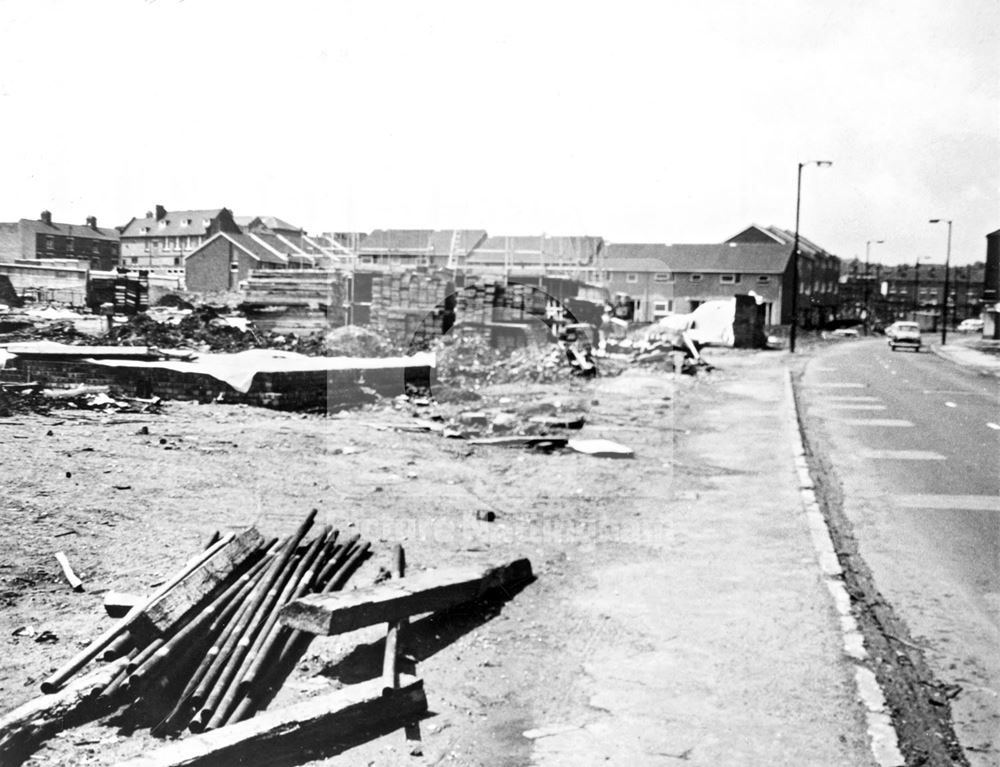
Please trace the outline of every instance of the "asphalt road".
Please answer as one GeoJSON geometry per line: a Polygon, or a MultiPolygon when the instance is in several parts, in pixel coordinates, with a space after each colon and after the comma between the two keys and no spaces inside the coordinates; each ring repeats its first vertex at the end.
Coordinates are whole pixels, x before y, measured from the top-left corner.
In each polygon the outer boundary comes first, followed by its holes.
{"type": "Polygon", "coordinates": [[[854,528],[862,555],[872,570],[877,586],[907,624],[913,637],[923,647],[939,681],[962,686],[962,693],[952,702],[956,731],[973,764],[1000,764],[1000,379],[974,373],[928,352],[890,351],[883,338],[844,342],[820,352],[807,364],[802,383],[810,440],[822,439],[843,489],[844,509],[854,528]]]}

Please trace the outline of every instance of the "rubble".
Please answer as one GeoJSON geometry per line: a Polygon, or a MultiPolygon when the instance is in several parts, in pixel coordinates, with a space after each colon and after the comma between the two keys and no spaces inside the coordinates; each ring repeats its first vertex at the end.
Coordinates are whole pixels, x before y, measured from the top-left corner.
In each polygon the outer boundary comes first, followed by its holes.
{"type": "Polygon", "coordinates": [[[109,386],[86,386],[73,389],[44,389],[37,383],[22,384],[0,384],[0,417],[6,418],[12,415],[30,413],[47,414],[54,410],[80,410],[95,411],[107,414],[132,413],[155,414],[161,412],[161,400],[157,397],[147,398],[111,396],[109,386]]]}

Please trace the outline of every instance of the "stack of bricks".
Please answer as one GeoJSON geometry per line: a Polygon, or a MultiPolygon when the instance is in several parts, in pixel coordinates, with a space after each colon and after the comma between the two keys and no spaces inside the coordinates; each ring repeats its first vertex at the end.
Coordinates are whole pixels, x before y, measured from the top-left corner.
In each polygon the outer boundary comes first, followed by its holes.
{"type": "Polygon", "coordinates": [[[374,277],[372,281],[371,324],[381,329],[397,342],[414,341],[419,337],[421,344],[441,333],[445,302],[453,290],[453,283],[449,274],[445,272],[387,272],[374,277]]]}
{"type": "Polygon", "coordinates": [[[305,335],[345,324],[346,274],[337,270],[254,270],[249,278],[243,307],[248,317],[264,331],[305,335]]]}

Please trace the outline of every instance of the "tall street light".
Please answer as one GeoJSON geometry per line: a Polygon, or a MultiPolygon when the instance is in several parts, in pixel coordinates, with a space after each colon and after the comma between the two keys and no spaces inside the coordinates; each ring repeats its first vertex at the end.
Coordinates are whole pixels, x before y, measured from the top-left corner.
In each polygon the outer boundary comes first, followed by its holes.
{"type": "Polygon", "coordinates": [[[865,316],[865,321],[864,326],[866,336],[869,332],[871,311],[870,310],[870,283],[869,270],[870,248],[870,244],[882,244],[886,241],[883,239],[878,240],[870,240],[866,241],[865,278],[864,304],[865,316]]]}
{"type": "Polygon", "coordinates": [[[947,321],[947,307],[949,288],[949,279],[950,257],[952,230],[952,220],[937,219],[931,219],[928,223],[947,223],[948,227],[947,247],[946,256],[945,271],[944,290],[942,300],[942,328],[941,343],[943,347],[946,343],[947,331],[946,327],[947,321]]]}
{"type": "Polygon", "coordinates": [[[792,258],[793,264],[792,279],[791,325],[789,335],[789,351],[794,354],[795,350],[797,323],[797,310],[799,286],[799,270],[798,266],[799,256],[799,233],[802,171],[803,167],[813,164],[822,167],[830,167],[833,161],[817,160],[798,163],[795,227],[794,244],[792,258]]]}

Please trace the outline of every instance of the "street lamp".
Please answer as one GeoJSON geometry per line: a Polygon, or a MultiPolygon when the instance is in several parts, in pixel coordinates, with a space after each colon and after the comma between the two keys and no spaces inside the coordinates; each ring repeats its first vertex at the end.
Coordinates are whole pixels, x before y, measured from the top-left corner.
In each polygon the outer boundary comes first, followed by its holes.
{"type": "Polygon", "coordinates": [[[947,223],[948,227],[948,232],[945,271],[944,290],[942,300],[942,329],[941,342],[942,346],[946,345],[946,341],[947,331],[946,327],[947,321],[947,307],[949,288],[949,279],[950,257],[953,220],[937,219],[930,219],[928,223],[947,223]]]}
{"type": "Polygon", "coordinates": [[[798,163],[794,244],[792,258],[793,264],[792,279],[791,323],[789,335],[789,352],[794,353],[795,349],[797,322],[797,310],[799,286],[799,270],[798,266],[799,256],[799,233],[802,171],[805,166],[814,164],[820,167],[830,167],[833,161],[817,160],[798,163]]]}
{"type": "Polygon", "coordinates": [[[865,316],[865,321],[864,326],[866,335],[869,334],[871,310],[870,307],[870,281],[869,270],[870,248],[870,244],[882,244],[885,242],[884,238],[879,240],[870,240],[866,241],[865,278],[864,304],[865,316]]]}

